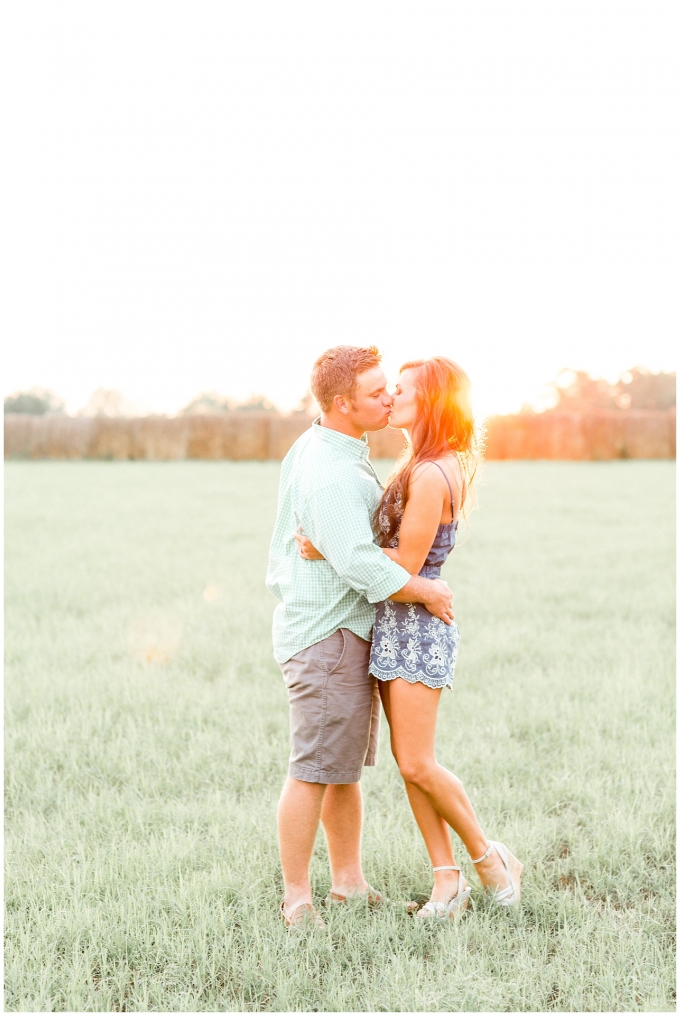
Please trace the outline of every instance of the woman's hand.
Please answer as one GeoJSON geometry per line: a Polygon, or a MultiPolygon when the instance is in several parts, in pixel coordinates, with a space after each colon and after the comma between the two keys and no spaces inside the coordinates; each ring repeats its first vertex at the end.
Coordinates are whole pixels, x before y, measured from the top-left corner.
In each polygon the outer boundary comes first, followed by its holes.
{"type": "Polygon", "coordinates": [[[302,531],[295,529],[294,535],[298,548],[299,553],[301,557],[307,560],[325,560],[324,556],[316,549],[306,535],[302,531]]]}

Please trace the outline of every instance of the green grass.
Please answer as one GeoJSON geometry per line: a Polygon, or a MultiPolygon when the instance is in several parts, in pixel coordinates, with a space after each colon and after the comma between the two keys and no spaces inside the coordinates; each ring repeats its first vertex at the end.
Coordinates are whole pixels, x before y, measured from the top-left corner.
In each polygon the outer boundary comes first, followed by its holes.
{"type": "MultiPolygon", "coordinates": [[[[6,470],[6,1008],[13,1010],[633,1011],[674,1010],[674,687],[673,463],[493,463],[486,467],[469,530],[446,567],[462,637],[454,694],[443,694],[438,733],[438,757],[463,779],[488,835],[504,840],[526,864],[520,911],[494,913],[475,889],[475,908],[456,925],[420,926],[395,907],[368,914],[360,904],[332,913],[327,937],[290,936],[279,923],[280,885],[274,811],[288,761],[287,700],[270,645],[272,601],[263,584],[279,467],[269,463],[43,463],[10,463],[6,470]]],[[[369,881],[398,900],[429,893],[430,869],[383,732],[380,766],[365,773],[364,865],[369,881]]],[[[319,836],[313,868],[316,897],[329,889],[325,845],[319,836]]],[[[456,840],[457,855],[476,887],[470,860],[456,840]]]]}

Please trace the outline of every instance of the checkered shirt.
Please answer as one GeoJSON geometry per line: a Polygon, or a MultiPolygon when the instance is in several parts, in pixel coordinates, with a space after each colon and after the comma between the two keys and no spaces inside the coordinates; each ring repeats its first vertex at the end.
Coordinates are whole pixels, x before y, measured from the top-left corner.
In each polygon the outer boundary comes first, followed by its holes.
{"type": "Polygon", "coordinates": [[[410,574],[384,554],[374,541],[371,521],[383,490],[368,459],[369,450],[366,436],[356,439],[315,423],[297,440],[282,463],[277,518],[272,540],[266,582],[268,589],[279,601],[273,620],[274,657],[282,664],[295,654],[328,637],[342,627],[369,641],[375,614],[373,604],[386,599],[408,582],[410,574]],[[292,532],[299,525],[323,556],[324,561],[311,561],[300,558],[292,532]]]}

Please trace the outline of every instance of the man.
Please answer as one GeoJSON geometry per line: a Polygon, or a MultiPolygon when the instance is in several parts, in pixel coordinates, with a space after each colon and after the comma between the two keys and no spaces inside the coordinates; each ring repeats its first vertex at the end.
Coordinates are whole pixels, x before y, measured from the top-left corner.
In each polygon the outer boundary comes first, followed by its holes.
{"type": "Polygon", "coordinates": [[[376,902],[380,897],[364,880],[360,855],[362,800],[359,782],[363,765],[376,765],[380,711],[377,682],[368,672],[371,631],[374,619],[373,603],[386,599],[423,603],[431,613],[448,623],[452,620],[451,592],[445,582],[410,575],[374,543],[371,523],[382,489],[368,459],[366,432],[380,430],[387,426],[391,403],[376,347],[337,346],[324,352],[315,363],[310,385],[322,414],[293,446],[282,464],[277,518],[271,546],[266,586],[280,602],[275,611],[273,626],[274,655],[283,672],[289,695],[291,723],[291,750],[289,773],[278,807],[278,833],[286,897],[280,907],[287,926],[309,921],[322,928],[323,922],[312,904],[309,869],[316,832],[321,819],[327,840],[332,876],[331,900],[363,895],[376,902]],[[295,528],[302,529],[326,560],[311,561],[300,558],[294,536],[295,528]]]}

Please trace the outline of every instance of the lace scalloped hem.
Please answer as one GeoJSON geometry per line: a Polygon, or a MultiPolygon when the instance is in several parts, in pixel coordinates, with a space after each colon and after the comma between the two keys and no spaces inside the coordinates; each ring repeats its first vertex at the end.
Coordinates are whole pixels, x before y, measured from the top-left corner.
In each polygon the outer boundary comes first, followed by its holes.
{"type": "Polygon", "coordinates": [[[420,673],[410,673],[401,668],[388,672],[381,671],[377,668],[370,668],[369,672],[379,680],[388,681],[398,678],[402,678],[411,684],[422,683],[433,690],[447,688],[452,690],[453,686],[453,677],[448,676],[441,678],[434,677],[420,673]]]}

